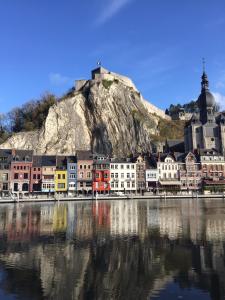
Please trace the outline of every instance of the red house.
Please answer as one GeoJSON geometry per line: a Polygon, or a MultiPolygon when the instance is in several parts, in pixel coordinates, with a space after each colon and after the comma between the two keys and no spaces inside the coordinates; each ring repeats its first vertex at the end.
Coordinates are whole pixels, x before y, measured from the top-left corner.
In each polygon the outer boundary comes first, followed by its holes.
{"type": "Polygon", "coordinates": [[[96,193],[96,192],[105,194],[110,192],[110,160],[103,155],[97,155],[94,157],[93,168],[93,177],[92,188],[94,193],[96,193]]]}
{"type": "Polygon", "coordinates": [[[11,173],[11,188],[12,192],[22,192],[22,193],[26,192],[30,192],[30,180],[31,176],[32,160],[33,151],[27,150],[14,150],[13,148],[12,152],[11,173]]]}
{"type": "Polygon", "coordinates": [[[42,156],[33,156],[33,162],[31,170],[30,190],[30,192],[35,192],[33,193],[41,192],[42,190],[42,156]]]}

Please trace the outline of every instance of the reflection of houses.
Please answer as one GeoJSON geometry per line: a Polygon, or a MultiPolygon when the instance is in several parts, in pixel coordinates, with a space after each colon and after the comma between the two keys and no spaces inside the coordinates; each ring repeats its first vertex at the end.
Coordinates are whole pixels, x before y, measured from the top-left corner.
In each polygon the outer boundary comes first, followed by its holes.
{"type": "Polygon", "coordinates": [[[56,232],[66,232],[67,226],[67,205],[65,204],[59,204],[61,205],[54,206],[53,219],[53,231],[56,232]]]}
{"type": "Polygon", "coordinates": [[[30,179],[32,163],[32,157],[33,151],[27,150],[12,150],[12,154],[11,171],[11,187],[13,192],[29,192],[31,188],[30,185],[30,179]]]}
{"type": "Polygon", "coordinates": [[[24,206],[26,207],[20,207],[16,206],[13,210],[8,210],[7,221],[7,234],[8,240],[18,240],[20,241],[25,240],[29,240],[31,237],[39,235],[40,229],[40,210],[38,209],[34,209],[24,206]]]}
{"type": "Polygon", "coordinates": [[[54,205],[46,205],[42,204],[40,208],[40,234],[43,235],[48,235],[53,233],[53,227],[54,209],[54,205]]]}
{"type": "Polygon", "coordinates": [[[97,228],[102,230],[109,229],[110,227],[110,204],[97,201],[95,201],[92,206],[92,208],[93,216],[95,220],[95,224],[97,228]]]}
{"type": "Polygon", "coordinates": [[[10,173],[11,155],[11,150],[1,149],[0,150],[0,193],[3,195],[8,194],[8,193],[10,189],[10,173]]]}
{"type": "Polygon", "coordinates": [[[78,203],[80,204],[76,204],[77,220],[76,226],[75,229],[75,234],[76,238],[81,239],[79,240],[84,240],[88,239],[88,240],[93,238],[93,221],[91,215],[92,217],[92,208],[90,204],[88,203],[78,203]]]}
{"type": "Polygon", "coordinates": [[[116,235],[136,235],[138,232],[138,206],[136,201],[121,201],[117,200],[117,201],[111,203],[110,217],[111,221],[110,220],[111,226],[111,234],[116,235]]]}
{"type": "Polygon", "coordinates": [[[177,239],[182,232],[182,221],[180,208],[172,208],[162,207],[159,212],[159,228],[161,236],[167,236],[172,240],[177,239]]]}

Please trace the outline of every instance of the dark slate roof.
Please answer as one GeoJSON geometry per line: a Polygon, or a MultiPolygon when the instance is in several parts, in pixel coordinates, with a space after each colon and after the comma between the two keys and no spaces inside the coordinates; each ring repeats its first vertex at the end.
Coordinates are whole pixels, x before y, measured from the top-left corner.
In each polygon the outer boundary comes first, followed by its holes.
{"type": "Polygon", "coordinates": [[[185,150],[184,143],[184,139],[175,139],[173,140],[167,140],[166,143],[166,149],[167,147],[166,151],[171,152],[184,152],[185,150]]]}
{"type": "Polygon", "coordinates": [[[12,150],[12,152],[13,160],[20,161],[32,162],[33,152],[33,150],[19,150],[15,149],[17,150],[12,150]]]}
{"type": "Polygon", "coordinates": [[[77,158],[74,156],[68,156],[67,158],[67,162],[70,163],[77,163],[77,158]]]}
{"type": "Polygon", "coordinates": [[[33,156],[33,167],[41,167],[42,165],[42,156],[33,156]]]}
{"type": "Polygon", "coordinates": [[[78,150],[76,154],[77,154],[77,160],[93,160],[93,155],[91,151],[89,150],[78,150]]]}
{"type": "Polygon", "coordinates": [[[12,155],[12,153],[11,149],[0,149],[0,157],[7,157],[12,155]]]}
{"type": "Polygon", "coordinates": [[[57,156],[56,159],[56,165],[57,169],[66,169],[67,167],[67,157],[65,156],[57,156]]]}
{"type": "Polygon", "coordinates": [[[154,155],[149,156],[151,157],[146,157],[145,160],[146,165],[146,169],[156,169],[157,167],[157,156],[156,154],[154,155]]]}
{"type": "Polygon", "coordinates": [[[49,156],[47,155],[45,156],[46,155],[42,156],[42,166],[47,166],[45,167],[50,166],[56,166],[56,156],[49,156]]]}
{"type": "Polygon", "coordinates": [[[112,163],[124,163],[122,164],[130,163],[134,163],[134,161],[130,158],[111,158],[110,161],[112,163]]]}

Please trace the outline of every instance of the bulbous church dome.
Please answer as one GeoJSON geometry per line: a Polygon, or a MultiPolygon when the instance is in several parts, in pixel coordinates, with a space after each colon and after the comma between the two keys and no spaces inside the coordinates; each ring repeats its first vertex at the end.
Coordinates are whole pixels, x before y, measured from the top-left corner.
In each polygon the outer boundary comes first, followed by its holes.
{"type": "Polygon", "coordinates": [[[202,84],[201,82],[202,88],[201,93],[198,99],[198,103],[199,109],[208,108],[215,108],[216,104],[215,98],[209,90],[209,82],[207,76],[205,72],[203,72],[202,79],[202,84]]]}

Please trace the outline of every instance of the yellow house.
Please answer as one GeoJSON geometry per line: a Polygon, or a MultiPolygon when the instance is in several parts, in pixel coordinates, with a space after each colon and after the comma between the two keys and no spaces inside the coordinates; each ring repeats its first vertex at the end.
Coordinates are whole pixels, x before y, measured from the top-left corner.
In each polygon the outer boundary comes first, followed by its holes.
{"type": "Polygon", "coordinates": [[[58,192],[67,192],[67,170],[56,170],[55,173],[55,191],[58,192]]]}

